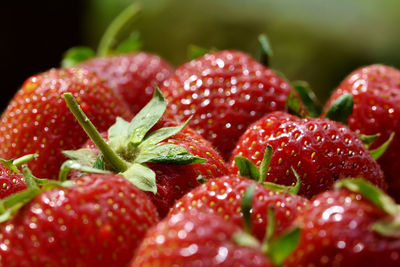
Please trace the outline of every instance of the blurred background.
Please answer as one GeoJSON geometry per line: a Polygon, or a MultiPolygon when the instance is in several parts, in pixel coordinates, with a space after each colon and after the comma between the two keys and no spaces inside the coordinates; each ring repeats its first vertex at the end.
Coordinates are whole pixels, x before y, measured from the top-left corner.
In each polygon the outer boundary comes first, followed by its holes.
{"type": "MultiPolygon", "coordinates": [[[[255,56],[257,51],[257,35],[265,32],[269,37],[274,53],[271,63],[271,67],[280,71],[290,80],[307,80],[322,102],[328,98],[330,93],[346,75],[359,66],[375,63],[382,63],[400,68],[400,0],[338,0],[332,1],[310,0],[174,0],[138,0],[142,5],[142,11],[132,24],[132,29],[140,32],[144,44],[143,50],[157,53],[177,67],[187,60],[187,48],[191,43],[206,48],[228,49],[227,48],[243,50],[255,56]]],[[[85,45],[96,47],[106,27],[115,16],[135,0],[64,0],[52,1],[38,0],[36,1],[5,1],[0,8],[1,39],[0,44],[1,106],[2,110],[25,79],[31,75],[59,65],[63,53],[72,46],[85,45]]]]}

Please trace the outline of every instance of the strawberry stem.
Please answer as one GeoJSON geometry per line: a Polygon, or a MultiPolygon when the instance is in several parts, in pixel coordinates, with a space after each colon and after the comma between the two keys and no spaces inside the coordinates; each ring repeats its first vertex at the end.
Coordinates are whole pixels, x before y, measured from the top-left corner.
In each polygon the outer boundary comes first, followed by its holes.
{"type": "Polygon", "coordinates": [[[37,159],[38,155],[39,154],[29,154],[24,156],[23,156],[14,160],[13,159],[13,164],[17,167],[18,167],[33,160],[37,159]]]}
{"type": "Polygon", "coordinates": [[[115,170],[119,172],[123,172],[127,170],[128,166],[125,161],[120,158],[110,147],[105,141],[95,127],[84,113],[75,99],[71,93],[64,93],[64,98],[66,103],[70,110],[78,121],[81,126],[85,131],[90,138],[95,144],[102,153],[105,159],[115,170]]]}
{"type": "Polygon", "coordinates": [[[115,44],[117,37],[122,31],[123,28],[136,17],[140,10],[140,6],[138,3],[134,3],[121,12],[111,23],[106,30],[104,34],[99,43],[98,50],[97,52],[99,56],[106,56],[112,54],[112,48],[115,44]]]}

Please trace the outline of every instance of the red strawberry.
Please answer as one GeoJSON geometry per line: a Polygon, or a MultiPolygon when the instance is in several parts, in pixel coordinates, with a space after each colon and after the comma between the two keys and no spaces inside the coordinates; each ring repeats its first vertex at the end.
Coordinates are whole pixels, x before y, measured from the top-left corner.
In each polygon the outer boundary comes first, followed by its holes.
{"type": "Polygon", "coordinates": [[[216,266],[273,266],[260,250],[253,248],[239,246],[233,242],[234,234],[240,230],[236,225],[226,221],[221,217],[214,214],[203,213],[196,210],[190,210],[190,211],[169,216],[149,231],[138,250],[131,266],[139,266],[143,267],[158,266],[168,267],[171,266],[207,266],[211,267],[216,266]]]}
{"type": "Polygon", "coordinates": [[[254,196],[252,203],[251,217],[252,227],[251,232],[260,240],[264,239],[267,221],[268,207],[275,207],[276,229],[276,234],[280,235],[291,226],[292,222],[295,218],[302,210],[308,201],[302,197],[292,194],[273,191],[267,188],[253,180],[237,176],[231,175],[212,180],[198,187],[184,196],[175,204],[174,208],[170,211],[169,216],[175,215],[190,210],[196,210],[222,216],[226,222],[230,222],[243,228],[243,221],[241,207],[242,200],[244,192],[250,185],[256,185],[254,196]]]}
{"type": "Polygon", "coordinates": [[[131,115],[128,108],[118,95],[102,84],[97,76],[86,70],[75,68],[70,69],[53,69],[47,72],[33,76],[26,81],[11,101],[9,105],[2,115],[0,123],[0,157],[7,158],[14,158],[33,153],[39,153],[38,160],[28,163],[35,175],[48,178],[56,178],[61,163],[66,159],[61,153],[64,149],[74,149],[80,147],[86,140],[83,130],[77,125],[73,116],[69,111],[62,98],[62,93],[67,92],[73,93],[89,117],[100,130],[105,130],[114,123],[117,116],[121,116],[129,119],[131,115]]]}
{"type": "MultiPolygon", "coordinates": [[[[108,145],[104,141],[100,135],[96,136],[90,135],[96,146],[100,148],[106,164],[105,168],[121,174],[143,190],[148,191],[149,196],[155,204],[161,216],[165,216],[173,203],[200,183],[196,180],[200,175],[206,179],[213,179],[227,174],[228,170],[222,158],[202,136],[184,125],[179,126],[174,122],[161,117],[165,110],[166,104],[160,91],[156,90],[154,97],[135,117],[130,123],[120,119],[108,130],[108,145]]],[[[90,168],[99,154],[98,148],[93,149],[93,142],[89,142],[85,147],[92,148],[88,154],[94,155],[93,161],[89,164],[90,168]]],[[[67,152],[72,159],[83,159],[88,157],[87,149],[80,149],[84,154],[75,158],[74,154],[79,152],[67,152]]],[[[80,121],[87,131],[84,114],[72,110],[76,115],[81,116],[80,121]]],[[[72,108],[75,104],[66,98],[72,108]]],[[[96,131],[90,127],[89,131],[96,131]]]]}
{"type": "MultiPolygon", "coordinates": [[[[273,152],[266,180],[272,182],[285,185],[290,185],[297,180],[291,170],[292,166],[302,179],[299,194],[309,198],[318,193],[331,188],[336,180],[349,177],[363,177],[383,189],[387,188],[382,171],[378,165],[372,158],[357,136],[342,124],[326,119],[303,119],[281,112],[276,112],[268,115],[253,124],[241,137],[233,153],[234,156],[242,156],[247,158],[256,165],[260,165],[265,151],[268,145],[272,146],[273,152]]],[[[231,164],[232,171],[237,172],[237,168],[233,158],[231,164]]]]}
{"type": "Polygon", "coordinates": [[[371,185],[360,179],[352,179],[346,181],[349,185],[350,190],[346,189],[325,192],[315,197],[311,203],[294,222],[302,228],[299,246],[287,260],[285,266],[366,266],[386,266],[400,266],[400,238],[398,224],[399,209],[390,199],[371,185]]]}
{"type": "Polygon", "coordinates": [[[0,224],[0,266],[124,266],[129,262],[149,227],[156,223],[158,218],[155,208],[147,196],[124,178],[113,174],[91,174],[74,181],[72,186],[67,188],[57,188],[41,193],[19,211],[8,221],[0,224]]]}
{"type": "Polygon", "coordinates": [[[250,124],[270,112],[278,110],[286,110],[286,99],[293,90],[289,83],[277,75],[270,69],[265,67],[244,53],[237,51],[221,51],[219,52],[211,53],[180,66],[171,77],[165,80],[161,88],[169,103],[170,108],[169,112],[179,121],[184,121],[193,115],[193,119],[189,122],[189,126],[196,130],[214,145],[221,153],[224,159],[228,160],[236,142],[250,124]]]}
{"type": "Polygon", "coordinates": [[[389,137],[392,133],[396,133],[393,140],[384,154],[378,161],[384,171],[386,180],[389,186],[387,191],[398,201],[400,201],[400,195],[397,193],[400,189],[400,164],[395,160],[400,157],[400,107],[398,104],[400,100],[400,70],[384,65],[371,65],[356,70],[347,77],[343,81],[332,95],[325,108],[325,113],[333,103],[342,95],[346,93],[352,94],[354,99],[353,113],[349,116],[348,121],[349,128],[357,133],[369,135],[381,134],[371,148],[377,147],[383,144],[389,137]]]}
{"type": "Polygon", "coordinates": [[[172,67],[165,61],[158,56],[153,54],[142,52],[135,53],[127,54],[117,56],[101,57],[91,59],[79,65],[81,67],[95,72],[104,82],[108,87],[112,88],[122,95],[124,99],[128,104],[132,113],[135,114],[140,111],[151,98],[154,90],[154,85],[158,85],[168,77],[172,72],[172,67]]]}

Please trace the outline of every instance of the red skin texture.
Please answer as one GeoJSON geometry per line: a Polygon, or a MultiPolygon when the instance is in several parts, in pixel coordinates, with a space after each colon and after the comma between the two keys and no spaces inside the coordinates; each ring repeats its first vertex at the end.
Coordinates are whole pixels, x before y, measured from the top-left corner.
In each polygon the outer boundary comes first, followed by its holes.
{"type": "MultiPolygon", "coordinates": [[[[295,183],[296,179],[291,169],[292,166],[300,176],[301,184],[299,195],[309,198],[323,191],[330,189],[336,180],[351,177],[362,177],[386,191],[387,186],[384,180],[383,173],[378,164],[373,160],[357,135],[340,123],[324,119],[302,119],[283,112],[276,112],[268,115],[253,124],[240,139],[234,151],[233,156],[240,155],[249,159],[259,167],[262,160],[264,152],[268,144],[272,146],[273,150],[270,167],[265,180],[279,184],[290,185],[295,183]]],[[[238,172],[235,162],[232,158],[230,167],[232,172],[238,172]]]]}
{"type": "Polygon", "coordinates": [[[268,207],[273,207],[275,211],[276,224],[275,233],[278,236],[283,233],[289,228],[297,215],[301,212],[308,202],[305,198],[295,195],[287,193],[278,193],[268,189],[254,180],[233,175],[222,177],[218,179],[210,181],[198,187],[181,198],[170,212],[169,216],[192,210],[196,210],[221,216],[225,221],[233,223],[242,228],[243,228],[243,218],[241,210],[242,199],[244,192],[253,183],[256,187],[253,198],[251,216],[252,220],[252,234],[261,241],[264,239],[267,222],[268,207]]]}
{"type": "Polygon", "coordinates": [[[108,87],[112,88],[120,94],[128,104],[131,111],[134,115],[138,112],[151,100],[154,90],[155,84],[160,85],[173,71],[172,66],[167,62],[158,56],[153,54],[142,52],[138,52],[136,53],[126,54],[118,56],[114,56],[90,59],[79,65],[79,66],[95,72],[104,82],[108,87]]]}
{"type": "Polygon", "coordinates": [[[233,235],[241,230],[235,225],[225,221],[221,217],[214,214],[201,213],[196,210],[192,210],[187,212],[174,215],[167,217],[148,232],[140,247],[137,251],[136,256],[131,264],[131,267],[149,267],[158,266],[169,267],[178,266],[183,267],[200,266],[215,267],[213,266],[229,267],[262,266],[264,267],[273,266],[261,251],[253,248],[241,247],[237,245],[233,242],[233,235]]]}
{"type": "MultiPolygon", "coordinates": [[[[161,217],[164,217],[177,200],[200,184],[197,180],[200,174],[204,179],[214,179],[229,173],[228,169],[221,157],[203,137],[188,127],[184,127],[180,132],[159,144],[175,144],[185,148],[194,155],[207,159],[207,162],[201,164],[185,165],[166,164],[156,163],[146,163],[152,170],[156,172],[157,194],[147,192],[148,196],[156,206],[161,217]]],[[[150,130],[153,131],[165,127],[171,127],[179,125],[171,120],[162,119],[150,130]]],[[[87,147],[96,149],[92,141],[89,140],[83,147],[87,147]]],[[[103,137],[108,136],[104,132],[103,137]]]]}
{"type": "Polygon", "coordinates": [[[179,121],[184,121],[193,115],[193,118],[188,125],[204,136],[221,154],[225,160],[229,159],[236,142],[250,124],[270,112],[280,110],[286,110],[286,100],[292,88],[288,82],[281,78],[272,71],[242,52],[225,50],[219,52],[211,53],[180,66],[169,79],[165,80],[161,89],[168,101],[170,107],[169,112],[179,121]]]}
{"type": "Polygon", "coordinates": [[[349,116],[348,121],[349,128],[357,133],[370,135],[379,133],[380,136],[373,145],[371,149],[378,147],[388,139],[391,133],[395,133],[394,139],[382,157],[378,161],[384,172],[386,180],[389,186],[388,193],[399,202],[400,198],[400,165],[397,161],[400,155],[400,71],[392,67],[376,64],[357,69],[348,76],[344,80],[334,92],[328,102],[325,108],[325,113],[335,100],[344,93],[352,93],[354,100],[353,113],[349,116]]]}
{"type": "Polygon", "coordinates": [[[300,216],[296,220],[294,224],[302,228],[299,246],[287,260],[284,266],[338,266],[347,267],[359,266],[368,267],[377,266],[394,267],[400,265],[400,238],[395,238],[385,237],[375,232],[371,228],[373,223],[386,218],[387,215],[380,209],[359,194],[342,189],[341,191],[329,191],[316,196],[300,216]]]}
{"type": "Polygon", "coordinates": [[[129,182],[125,178],[112,174],[103,175],[91,174],[75,180],[75,186],[62,189],[58,188],[42,193],[24,207],[10,221],[0,224],[0,266],[7,266],[63,266],[124,266],[129,262],[148,229],[158,221],[158,217],[155,207],[145,194],[129,182]]]}
{"type": "Polygon", "coordinates": [[[21,191],[27,188],[24,177],[21,173],[15,173],[11,170],[7,168],[1,163],[0,164],[0,199],[1,199],[5,198],[19,191],[21,191]]]}
{"type": "Polygon", "coordinates": [[[28,165],[36,176],[44,178],[56,179],[62,162],[66,159],[62,154],[62,150],[77,149],[87,140],[87,136],[65,104],[62,94],[70,91],[78,101],[83,110],[96,127],[102,132],[114,123],[117,116],[129,119],[131,114],[127,106],[115,92],[102,84],[99,78],[86,70],[72,68],[70,69],[53,69],[41,74],[33,76],[26,80],[22,87],[16,94],[2,115],[0,122],[0,158],[16,158],[29,154],[38,153],[39,157],[35,161],[31,161],[28,165]]]}

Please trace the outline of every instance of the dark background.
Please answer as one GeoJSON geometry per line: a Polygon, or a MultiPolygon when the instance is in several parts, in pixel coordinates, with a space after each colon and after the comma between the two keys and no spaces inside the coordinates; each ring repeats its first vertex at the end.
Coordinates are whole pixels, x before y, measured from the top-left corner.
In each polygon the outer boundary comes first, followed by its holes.
{"type": "MultiPolygon", "coordinates": [[[[274,52],[272,67],[282,72],[291,80],[307,80],[323,102],[346,75],[356,68],[367,64],[381,63],[400,67],[400,0],[338,0],[332,1],[310,0],[217,0],[142,0],[142,12],[133,25],[132,30],[140,31],[144,44],[144,50],[157,53],[176,66],[187,60],[187,46],[192,43],[208,48],[215,47],[219,49],[233,48],[243,50],[255,56],[257,48],[256,36],[260,33],[268,33],[274,52]]],[[[1,40],[0,44],[1,106],[2,110],[22,83],[30,76],[53,67],[58,67],[63,54],[68,48],[78,45],[88,45],[95,48],[107,25],[118,13],[135,0],[65,0],[49,1],[39,0],[37,1],[3,1],[0,10],[1,40]]]]}

